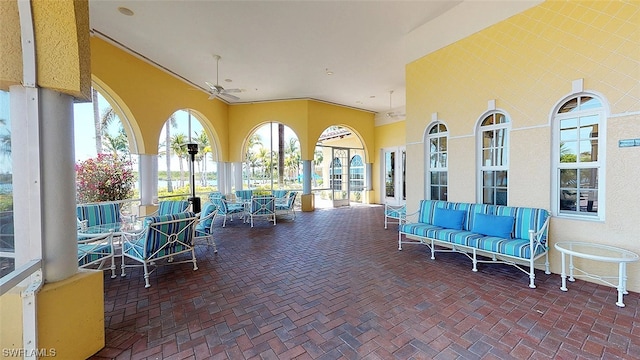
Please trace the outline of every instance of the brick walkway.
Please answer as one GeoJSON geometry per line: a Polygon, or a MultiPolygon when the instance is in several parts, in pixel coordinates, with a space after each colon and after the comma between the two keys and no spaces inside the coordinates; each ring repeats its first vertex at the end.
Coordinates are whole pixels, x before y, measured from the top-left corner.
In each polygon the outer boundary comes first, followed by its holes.
{"type": "Polygon", "coordinates": [[[509,266],[480,264],[478,273],[471,272],[471,262],[461,254],[439,254],[431,261],[426,246],[406,245],[402,251],[397,251],[397,232],[383,228],[382,206],[362,206],[301,213],[295,221],[281,220],[276,227],[261,221],[252,229],[238,220],[217,231],[218,254],[214,255],[204,245],[197,250],[199,270],[194,272],[189,263],[161,268],[151,275],[151,288],[145,289],[141,272],[135,269],[124,278],[112,279],[105,275],[106,347],[91,359],[457,359],[620,359],[631,359],[640,357],[640,297],[636,292],[625,296],[626,308],[617,308],[615,289],[580,281],[571,284],[567,293],[559,291],[560,277],[537,272],[537,289],[529,289],[527,275],[509,266]]]}

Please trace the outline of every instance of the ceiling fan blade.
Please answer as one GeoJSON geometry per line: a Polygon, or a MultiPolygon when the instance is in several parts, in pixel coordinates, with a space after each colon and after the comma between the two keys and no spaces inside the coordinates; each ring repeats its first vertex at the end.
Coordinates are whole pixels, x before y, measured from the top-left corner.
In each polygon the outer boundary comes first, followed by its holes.
{"type": "Polygon", "coordinates": [[[214,93],[210,93],[210,97],[209,95],[208,100],[212,100],[216,98],[216,94],[214,93]]]}

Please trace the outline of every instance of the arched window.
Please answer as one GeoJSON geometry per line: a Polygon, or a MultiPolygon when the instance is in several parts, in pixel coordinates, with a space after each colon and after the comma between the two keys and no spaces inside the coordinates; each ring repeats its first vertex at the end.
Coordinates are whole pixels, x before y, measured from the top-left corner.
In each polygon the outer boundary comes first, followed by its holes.
{"type": "Polygon", "coordinates": [[[493,111],[485,116],[479,125],[478,134],[479,138],[478,145],[479,162],[478,187],[478,202],[486,204],[503,205],[507,205],[508,187],[508,140],[510,123],[506,114],[498,111],[493,111]]]}
{"type": "Polygon", "coordinates": [[[426,187],[425,192],[430,200],[447,200],[448,184],[448,131],[446,126],[440,122],[430,127],[425,140],[426,157],[427,161],[426,167],[427,171],[425,182],[426,187]]]}
{"type": "Polygon", "coordinates": [[[603,182],[605,138],[602,133],[605,116],[604,106],[601,100],[591,95],[577,95],[560,104],[554,116],[553,122],[554,130],[553,154],[554,158],[554,211],[556,215],[579,216],[595,218],[602,218],[604,190],[602,183],[603,182]]]}
{"type": "Polygon", "coordinates": [[[359,192],[364,190],[364,176],[365,172],[364,165],[361,155],[354,155],[350,161],[350,169],[349,167],[350,174],[349,178],[350,184],[350,192],[359,192]]]}

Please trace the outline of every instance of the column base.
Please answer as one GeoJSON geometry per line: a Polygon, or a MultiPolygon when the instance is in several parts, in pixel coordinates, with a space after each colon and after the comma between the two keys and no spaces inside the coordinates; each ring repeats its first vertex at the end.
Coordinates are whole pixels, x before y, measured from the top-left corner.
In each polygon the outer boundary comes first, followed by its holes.
{"type": "Polygon", "coordinates": [[[315,195],[313,194],[302,194],[301,197],[302,211],[305,212],[310,212],[314,211],[315,207],[315,195]]]}

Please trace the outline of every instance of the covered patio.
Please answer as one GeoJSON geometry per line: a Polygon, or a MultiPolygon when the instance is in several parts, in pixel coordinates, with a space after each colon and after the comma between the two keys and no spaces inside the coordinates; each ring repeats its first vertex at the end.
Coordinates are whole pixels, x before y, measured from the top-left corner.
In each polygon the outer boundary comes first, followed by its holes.
{"type": "Polygon", "coordinates": [[[383,230],[383,207],[372,204],[300,213],[297,221],[282,221],[275,227],[265,223],[251,229],[238,222],[228,223],[226,228],[216,227],[217,254],[205,246],[197,248],[198,270],[194,272],[189,265],[162,268],[151,276],[152,287],[146,290],[141,272],[135,269],[124,278],[111,279],[107,271],[104,277],[106,344],[92,359],[373,359],[477,359],[561,358],[566,359],[630,359],[640,354],[640,296],[633,292],[625,297],[626,308],[615,306],[616,289],[578,280],[565,292],[560,290],[560,275],[537,272],[536,289],[529,289],[527,275],[505,265],[483,265],[473,274],[469,260],[459,254],[443,254],[430,261],[426,246],[406,246],[400,253],[397,249],[397,232],[391,228],[383,230]]]}

